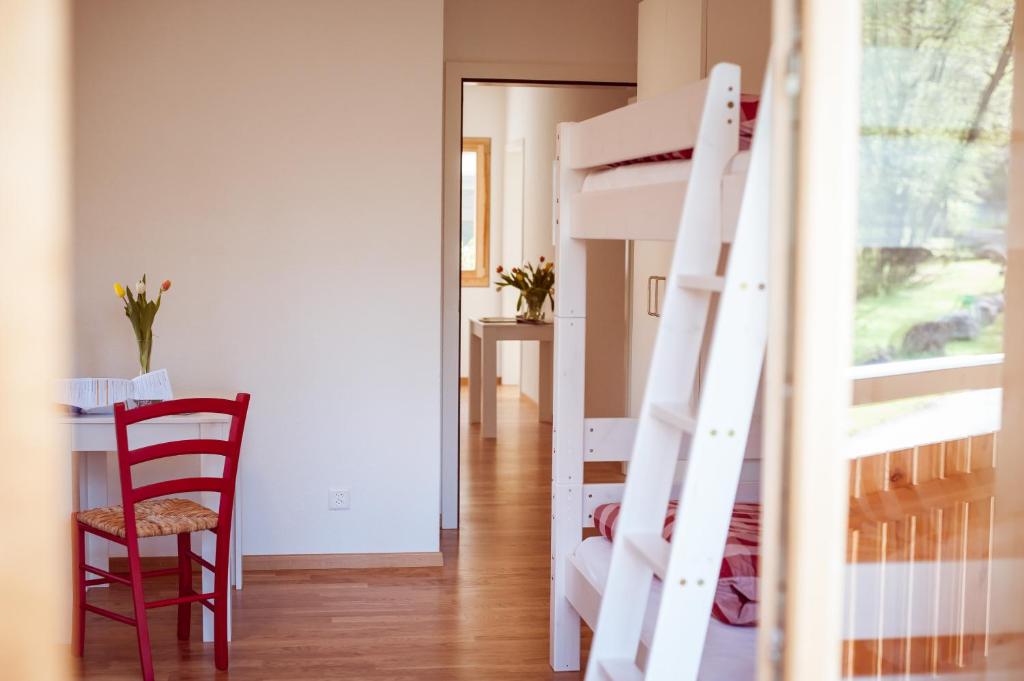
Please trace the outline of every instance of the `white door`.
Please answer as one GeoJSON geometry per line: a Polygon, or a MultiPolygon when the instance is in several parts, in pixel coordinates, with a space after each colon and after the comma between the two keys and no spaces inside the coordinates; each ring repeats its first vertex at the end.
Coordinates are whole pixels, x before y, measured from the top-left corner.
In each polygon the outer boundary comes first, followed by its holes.
{"type": "MultiPolygon", "coordinates": [[[[524,179],[525,165],[524,139],[520,138],[509,142],[505,149],[503,182],[502,259],[505,264],[523,262],[524,179]]],[[[503,384],[520,384],[520,357],[522,342],[501,342],[499,346],[499,368],[503,384]]],[[[501,291],[501,316],[514,317],[517,293],[509,286],[501,291]]]]}

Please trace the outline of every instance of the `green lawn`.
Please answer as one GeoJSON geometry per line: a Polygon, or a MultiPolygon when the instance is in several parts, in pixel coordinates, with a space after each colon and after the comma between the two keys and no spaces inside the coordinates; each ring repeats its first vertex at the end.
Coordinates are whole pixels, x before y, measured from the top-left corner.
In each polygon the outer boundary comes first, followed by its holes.
{"type": "MultiPolygon", "coordinates": [[[[863,363],[888,348],[895,348],[894,357],[898,351],[907,330],[916,323],[935,320],[962,307],[964,296],[994,293],[1003,290],[1002,266],[987,260],[979,259],[944,262],[938,259],[921,265],[913,279],[904,287],[887,294],[863,298],[857,302],[855,313],[854,357],[857,364],[863,363]]],[[[983,329],[981,334],[976,340],[951,342],[946,347],[946,355],[995,353],[1002,351],[1002,315],[991,325],[983,329]]]]}
{"type": "Polygon", "coordinates": [[[891,401],[853,406],[849,411],[849,434],[853,435],[885,423],[924,409],[935,403],[937,396],[924,396],[891,401]]]}

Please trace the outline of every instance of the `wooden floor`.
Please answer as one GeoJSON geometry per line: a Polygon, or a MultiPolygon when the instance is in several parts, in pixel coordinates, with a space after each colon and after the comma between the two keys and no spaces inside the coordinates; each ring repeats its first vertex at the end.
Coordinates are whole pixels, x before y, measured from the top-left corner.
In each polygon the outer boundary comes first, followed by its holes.
{"type": "MultiPolygon", "coordinates": [[[[212,646],[195,640],[200,631],[199,606],[193,607],[193,641],[176,641],[173,607],[149,611],[157,678],[181,681],[196,679],[361,679],[394,681],[540,679],[574,681],[582,676],[574,673],[553,674],[548,665],[548,624],[550,488],[550,424],[537,423],[534,403],[519,397],[516,387],[499,388],[498,440],[481,440],[478,426],[468,427],[463,413],[461,471],[461,530],[442,532],[443,568],[261,572],[246,572],[244,590],[234,595],[234,634],[229,672],[215,671],[212,646]]],[[[88,614],[86,648],[79,678],[111,680],[139,678],[134,628],[88,614]]],[[[90,591],[90,601],[127,612],[131,599],[124,588],[90,591]]],[[[150,597],[174,590],[173,578],[154,580],[150,597]]]]}

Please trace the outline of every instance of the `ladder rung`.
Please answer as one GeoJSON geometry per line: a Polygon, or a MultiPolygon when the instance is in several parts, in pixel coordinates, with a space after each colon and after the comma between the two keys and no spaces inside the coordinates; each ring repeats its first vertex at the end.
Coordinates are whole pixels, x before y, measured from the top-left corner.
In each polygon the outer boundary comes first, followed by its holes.
{"type": "Polygon", "coordinates": [[[600,667],[605,676],[612,681],[643,681],[644,677],[643,673],[637,666],[633,660],[605,660],[600,662],[600,667]]]}
{"type": "Polygon", "coordinates": [[[664,539],[660,533],[630,533],[625,535],[626,544],[644,558],[658,577],[664,580],[670,553],[670,544],[664,539]]]}
{"type": "Polygon", "coordinates": [[[696,425],[696,420],[690,413],[685,405],[677,403],[653,403],[651,406],[651,412],[653,416],[686,432],[694,432],[696,425]]]}
{"type": "Polygon", "coordinates": [[[678,287],[683,288],[714,292],[722,292],[724,285],[724,277],[713,275],[691,275],[679,274],[676,281],[678,287]]]}

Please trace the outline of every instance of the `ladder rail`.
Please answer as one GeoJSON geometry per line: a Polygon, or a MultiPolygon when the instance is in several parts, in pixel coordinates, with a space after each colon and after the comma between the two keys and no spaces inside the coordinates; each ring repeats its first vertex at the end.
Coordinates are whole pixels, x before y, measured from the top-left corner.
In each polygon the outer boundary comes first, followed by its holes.
{"type": "MultiPolygon", "coordinates": [[[[769,234],[767,220],[770,209],[770,141],[767,134],[756,135],[735,239],[727,267],[726,282],[714,327],[689,467],[677,510],[674,537],[646,670],[647,680],[674,679],[696,681],[715,594],[762,369],[767,338],[768,311],[767,284],[768,269],[767,252],[769,234]]],[[[757,123],[759,130],[771,129],[770,106],[766,106],[757,123]]],[[[770,92],[771,83],[766,79],[764,92],[770,92]]]]}
{"type": "MultiPolygon", "coordinates": [[[[708,245],[708,234],[720,226],[712,195],[688,192],[674,254],[671,280],[680,284],[670,288],[657,339],[613,547],[612,558],[586,674],[591,681],[607,678],[697,681],[730,521],[741,473],[763,364],[767,332],[767,255],[770,165],[768,132],[755,136],[735,237],[724,278],[715,277],[720,244],[708,245]],[[676,515],[673,542],[662,546],[657,541],[670,491],[681,432],[689,425],[693,431],[689,460],[676,515]],[[712,291],[721,288],[721,296],[712,327],[707,369],[695,414],[680,412],[679,403],[690,398],[712,291]],[[655,571],[665,576],[652,642],[642,672],[635,664],[647,599],[636,595],[648,593],[655,571]]],[[[701,174],[722,151],[701,141],[696,149],[690,189],[701,182],[701,174]]],[[[759,132],[771,129],[770,103],[765,101],[757,125],[759,132]]],[[[703,115],[714,111],[713,86],[703,115]]],[[[735,90],[726,91],[738,102],[738,67],[735,90]]],[[[770,93],[770,83],[766,77],[764,93],[770,93]]]]}
{"type": "MultiPolygon", "coordinates": [[[[663,315],[656,340],[621,511],[617,523],[617,533],[659,532],[670,493],[683,431],[679,424],[655,418],[655,405],[662,403],[689,403],[711,301],[711,291],[668,287],[663,315]],[[657,458],[643,454],[670,450],[674,455],[657,458]]],[[[693,162],[693,168],[674,249],[671,282],[681,275],[715,276],[721,249],[721,205],[722,177],[738,146],[739,67],[722,63],[712,70],[693,162]]],[[[635,657],[647,599],[616,597],[643,587],[646,594],[654,574],[646,559],[621,541],[615,543],[587,671],[588,679],[601,679],[600,660],[623,660],[635,657]]]]}

